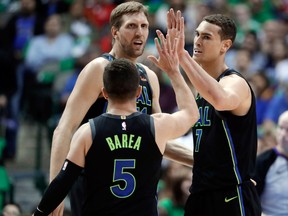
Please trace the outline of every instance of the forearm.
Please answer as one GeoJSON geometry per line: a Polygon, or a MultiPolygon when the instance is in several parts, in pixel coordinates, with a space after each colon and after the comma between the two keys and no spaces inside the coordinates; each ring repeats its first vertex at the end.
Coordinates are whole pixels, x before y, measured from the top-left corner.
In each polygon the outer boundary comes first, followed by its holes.
{"type": "Polygon", "coordinates": [[[223,90],[217,81],[206,72],[190,55],[187,51],[184,51],[179,54],[180,64],[183,70],[184,70],[192,84],[195,88],[201,95],[203,97],[209,102],[213,104],[214,104],[218,97],[222,95],[223,95],[223,90]]]}
{"type": "Polygon", "coordinates": [[[184,165],[192,167],[194,162],[193,157],[193,150],[188,148],[183,144],[172,140],[171,140],[167,142],[165,150],[164,155],[165,158],[170,160],[175,161],[184,165]]]}
{"type": "Polygon", "coordinates": [[[76,179],[79,175],[83,168],[72,162],[68,160],[67,159],[64,163],[63,167],[59,173],[53,181],[52,181],[47,189],[44,194],[43,197],[34,213],[35,216],[48,216],[63,200],[67,195],[70,190],[76,179]]]}
{"type": "Polygon", "coordinates": [[[173,73],[173,77],[171,77],[171,74],[169,77],[171,81],[172,86],[174,90],[176,98],[177,106],[179,110],[187,109],[187,108],[192,110],[193,108],[193,103],[195,103],[195,100],[191,90],[186,83],[183,77],[180,72],[177,74],[173,73]]]}
{"type": "Polygon", "coordinates": [[[68,153],[70,148],[70,143],[72,136],[68,131],[62,131],[57,127],[54,132],[53,137],[52,145],[51,149],[50,164],[50,181],[52,181],[56,176],[59,172],[68,153]]]}

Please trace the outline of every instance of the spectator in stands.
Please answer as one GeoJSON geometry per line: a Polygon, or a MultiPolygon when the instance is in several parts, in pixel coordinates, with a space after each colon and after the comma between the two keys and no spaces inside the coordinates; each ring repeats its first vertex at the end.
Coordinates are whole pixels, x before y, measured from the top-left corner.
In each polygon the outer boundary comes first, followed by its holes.
{"type": "Polygon", "coordinates": [[[259,71],[248,78],[249,82],[251,85],[254,91],[256,98],[256,103],[257,123],[258,127],[261,127],[267,108],[268,109],[270,101],[273,96],[274,92],[274,88],[271,83],[270,79],[267,76],[265,72],[261,71],[259,71]]]}
{"type": "Polygon", "coordinates": [[[16,203],[8,203],[4,206],[1,216],[21,216],[22,214],[22,210],[20,205],[16,203]]]}
{"type": "Polygon", "coordinates": [[[28,47],[27,54],[25,60],[26,67],[33,73],[36,73],[40,71],[42,67],[46,64],[54,63],[58,63],[62,60],[71,57],[71,52],[74,45],[74,41],[72,37],[65,32],[62,32],[62,22],[60,16],[56,14],[49,16],[45,24],[45,33],[41,35],[33,37],[28,47]]]}
{"type": "Polygon", "coordinates": [[[171,189],[170,187],[171,192],[170,196],[166,196],[159,199],[158,210],[159,208],[159,216],[183,216],[184,214],[184,207],[186,202],[189,195],[189,189],[192,179],[192,172],[190,167],[187,167],[183,165],[179,165],[178,170],[175,172],[177,173],[173,178],[168,180],[171,182],[171,189]]]}
{"type": "Polygon", "coordinates": [[[71,4],[68,12],[61,15],[61,16],[63,20],[63,28],[65,32],[69,33],[74,37],[75,41],[75,45],[73,49],[73,56],[77,58],[78,57],[83,55],[91,44],[91,40],[92,40],[95,33],[91,24],[84,15],[84,1],[82,0],[76,0],[71,3],[71,4]]]}
{"type": "MultiPolygon", "coordinates": [[[[27,50],[27,54],[25,60],[25,71],[24,73],[25,77],[24,81],[25,83],[24,88],[23,99],[26,105],[26,112],[34,117],[43,119],[45,120],[49,115],[49,111],[45,112],[45,108],[47,110],[50,103],[51,98],[47,98],[48,102],[43,101],[43,106],[40,106],[40,101],[37,99],[43,99],[40,94],[35,100],[35,92],[38,93],[37,88],[41,88],[46,81],[49,84],[53,83],[54,75],[55,77],[60,70],[61,62],[67,59],[72,58],[72,52],[74,45],[74,40],[72,36],[67,33],[62,31],[62,26],[61,17],[57,14],[53,14],[46,20],[45,25],[45,33],[41,35],[33,37],[31,40],[27,50]],[[41,111],[41,113],[37,114],[41,111]]],[[[48,88],[50,87],[48,84],[48,88]]]]}
{"type": "Polygon", "coordinates": [[[284,111],[280,116],[277,125],[276,131],[276,135],[277,145],[273,148],[271,148],[258,156],[256,163],[256,174],[255,179],[257,183],[256,187],[258,192],[260,196],[263,214],[266,215],[281,216],[288,215],[288,186],[287,182],[288,176],[288,171],[287,167],[288,163],[288,111],[284,111]]]}
{"type": "Polygon", "coordinates": [[[256,72],[264,69],[266,65],[267,60],[267,56],[261,52],[260,47],[260,45],[257,32],[253,30],[249,30],[249,31],[245,33],[243,41],[240,45],[237,45],[240,47],[234,47],[230,50],[227,52],[226,59],[227,63],[229,67],[234,68],[237,66],[234,66],[240,62],[236,61],[235,60],[235,59],[238,54],[239,48],[240,50],[244,50],[246,51],[249,58],[250,59],[248,65],[246,65],[247,71],[249,74],[249,76],[256,72]]]}
{"type": "Polygon", "coordinates": [[[3,34],[0,34],[0,42],[4,50],[1,54],[0,66],[7,74],[14,76],[13,81],[9,80],[3,79],[3,83],[11,88],[9,91],[12,93],[7,101],[7,116],[9,119],[10,124],[7,128],[7,147],[5,153],[5,157],[13,159],[15,157],[17,146],[17,136],[19,124],[18,120],[19,116],[20,103],[20,99],[23,83],[23,77],[21,73],[21,67],[25,53],[26,47],[31,38],[35,35],[43,33],[43,18],[36,10],[36,0],[20,0],[19,5],[19,9],[8,17],[7,22],[4,23],[3,34]]]}
{"type": "Polygon", "coordinates": [[[247,4],[243,3],[239,4],[237,4],[233,6],[232,13],[233,16],[237,27],[237,35],[234,46],[238,46],[242,44],[244,41],[245,36],[246,32],[253,30],[257,32],[259,32],[261,28],[261,25],[257,20],[253,19],[251,9],[247,4]]]}

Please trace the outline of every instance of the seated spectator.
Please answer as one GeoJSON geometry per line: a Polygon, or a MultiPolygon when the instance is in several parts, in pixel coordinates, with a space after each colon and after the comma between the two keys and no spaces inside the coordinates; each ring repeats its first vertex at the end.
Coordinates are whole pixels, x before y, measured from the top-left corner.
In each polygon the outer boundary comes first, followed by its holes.
{"type": "MultiPolygon", "coordinates": [[[[239,55],[239,50],[243,52],[247,52],[250,60],[245,62],[247,65],[246,64],[246,69],[248,76],[252,75],[256,72],[264,69],[267,63],[267,56],[263,53],[262,53],[260,49],[260,45],[257,34],[258,33],[253,30],[251,30],[247,32],[246,31],[243,41],[239,46],[229,50],[228,51],[226,55],[226,61],[229,67],[233,68],[237,68],[237,64],[242,64],[238,62],[240,61],[235,61],[236,56],[239,55]]],[[[242,63],[243,66],[245,64],[243,63],[242,63]]],[[[242,73],[241,69],[240,72],[242,73]]]]}
{"type": "Polygon", "coordinates": [[[181,170],[177,176],[172,180],[171,191],[171,197],[168,196],[161,199],[160,198],[158,206],[159,212],[159,216],[183,216],[184,212],[184,207],[186,202],[189,195],[189,189],[192,179],[192,173],[191,168],[182,165],[178,168],[181,170]]]}
{"type": "Polygon", "coordinates": [[[51,110],[51,96],[49,95],[49,91],[56,75],[61,69],[61,62],[66,59],[72,58],[72,52],[74,45],[74,41],[73,37],[65,32],[62,32],[62,28],[61,17],[56,14],[49,16],[45,24],[45,33],[41,35],[32,38],[27,50],[27,54],[25,60],[25,71],[23,103],[26,104],[26,113],[30,114],[37,119],[45,120],[49,117],[51,110]],[[47,91],[43,92],[45,97],[46,92],[48,96],[45,98],[40,95],[44,87],[48,87],[47,91]]]}
{"type": "Polygon", "coordinates": [[[22,214],[22,210],[20,206],[21,205],[19,205],[15,203],[9,203],[5,205],[2,212],[1,216],[21,216],[22,214]]]}
{"type": "Polygon", "coordinates": [[[271,83],[265,72],[261,71],[254,74],[248,78],[248,80],[252,87],[254,91],[256,98],[256,102],[257,124],[260,128],[261,127],[267,108],[268,110],[269,105],[274,93],[274,88],[271,83]]]}
{"type": "Polygon", "coordinates": [[[71,3],[68,13],[66,13],[62,14],[63,26],[64,31],[71,34],[73,37],[75,41],[75,45],[73,49],[73,57],[78,57],[84,54],[85,52],[91,44],[92,36],[93,32],[93,28],[92,26],[84,15],[84,2],[81,0],[76,0],[71,3]]]}
{"type": "Polygon", "coordinates": [[[263,122],[262,124],[263,130],[267,131],[274,130],[275,127],[277,123],[277,120],[281,114],[282,113],[288,109],[288,83],[284,82],[282,83],[280,83],[278,87],[275,91],[275,93],[271,99],[271,100],[263,118],[263,122]]]}
{"type": "Polygon", "coordinates": [[[277,127],[276,131],[276,135],[277,145],[273,148],[269,149],[258,156],[256,162],[256,172],[255,179],[257,183],[256,187],[259,194],[261,200],[262,210],[264,215],[281,216],[288,215],[288,185],[287,181],[288,177],[288,171],[287,167],[288,161],[288,111],[284,111],[279,118],[277,127]]]}
{"type": "MultiPolygon", "coordinates": [[[[8,80],[2,77],[1,78],[1,89],[9,87],[9,95],[7,98],[6,114],[9,121],[9,126],[6,130],[6,139],[7,143],[5,151],[5,158],[14,160],[16,154],[18,139],[17,139],[19,127],[20,99],[22,94],[23,84],[23,75],[21,69],[27,44],[33,36],[43,33],[43,27],[44,19],[42,14],[38,13],[36,6],[36,0],[21,0],[17,2],[18,7],[9,11],[5,18],[2,15],[0,18],[3,23],[3,31],[0,32],[0,60],[1,76],[9,76],[13,79],[8,80]]],[[[9,9],[15,6],[11,6],[17,1],[10,1],[9,9]]]]}
{"type": "Polygon", "coordinates": [[[61,17],[55,14],[48,17],[48,18],[45,24],[45,33],[41,35],[32,38],[28,47],[26,56],[25,61],[26,66],[32,73],[36,73],[40,71],[42,67],[46,64],[58,62],[66,58],[70,58],[72,49],[73,49],[74,43],[73,37],[65,32],[62,32],[62,26],[61,17]]]}

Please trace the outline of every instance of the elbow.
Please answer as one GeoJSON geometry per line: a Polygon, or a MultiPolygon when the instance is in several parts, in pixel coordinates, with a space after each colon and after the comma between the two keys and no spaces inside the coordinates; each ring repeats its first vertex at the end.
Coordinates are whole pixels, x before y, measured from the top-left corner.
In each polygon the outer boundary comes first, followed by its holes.
{"type": "Polygon", "coordinates": [[[198,111],[197,113],[194,120],[194,125],[197,121],[198,123],[198,121],[200,118],[200,113],[198,111]]]}
{"type": "Polygon", "coordinates": [[[192,112],[192,114],[193,122],[197,122],[198,121],[200,117],[200,113],[197,104],[196,107],[193,107],[192,105],[190,114],[190,116],[192,112]]]}
{"type": "Polygon", "coordinates": [[[220,111],[231,111],[236,109],[239,105],[240,104],[236,102],[232,103],[226,103],[230,101],[226,100],[223,100],[225,101],[215,103],[215,105],[213,105],[215,109],[215,110],[220,111]]]}
{"type": "Polygon", "coordinates": [[[228,103],[226,103],[230,100],[226,97],[218,96],[215,97],[213,97],[211,102],[210,102],[215,109],[216,110],[220,111],[224,111],[227,110],[228,106],[227,107],[228,103]]]}
{"type": "Polygon", "coordinates": [[[190,126],[192,126],[199,120],[200,116],[200,114],[198,108],[195,109],[194,107],[192,110],[192,108],[188,111],[187,116],[187,120],[190,124],[190,126]]]}

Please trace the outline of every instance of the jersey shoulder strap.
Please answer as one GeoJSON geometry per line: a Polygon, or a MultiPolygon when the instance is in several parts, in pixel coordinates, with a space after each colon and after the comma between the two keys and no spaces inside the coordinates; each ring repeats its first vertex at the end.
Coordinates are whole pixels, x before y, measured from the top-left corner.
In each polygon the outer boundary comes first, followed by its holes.
{"type": "MultiPolygon", "coordinates": [[[[140,74],[141,75],[145,76],[146,79],[148,79],[148,77],[147,73],[145,69],[141,64],[137,63],[136,66],[140,74]]],[[[108,53],[104,53],[100,56],[102,57],[111,62],[111,61],[115,60],[115,57],[108,53]]]]}
{"type": "Polygon", "coordinates": [[[242,74],[241,74],[237,71],[235,69],[229,68],[225,70],[217,79],[217,81],[218,81],[225,76],[232,75],[230,74],[235,74],[245,79],[242,74]]]}
{"type": "Polygon", "coordinates": [[[112,61],[116,58],[115,57],[108,53],[104,53],[100,56],[111,62],[112,61]]]}

